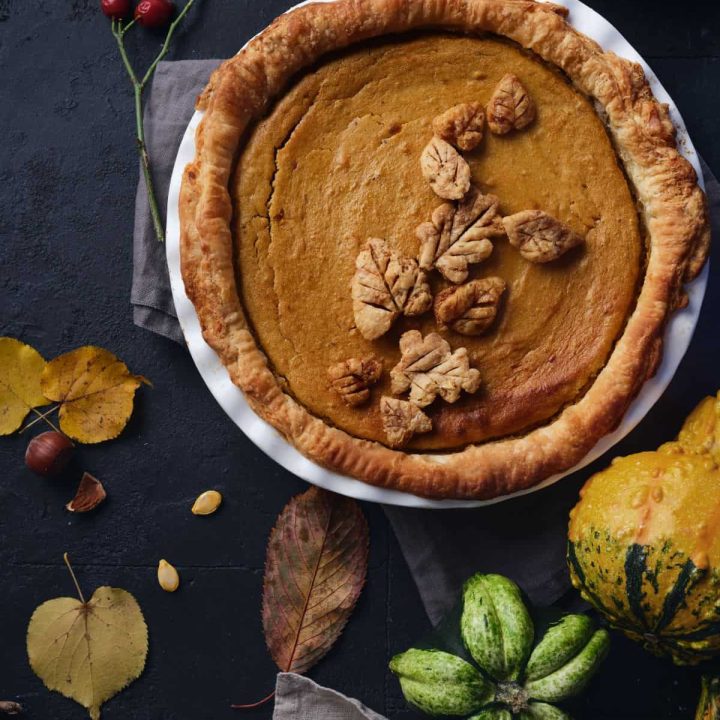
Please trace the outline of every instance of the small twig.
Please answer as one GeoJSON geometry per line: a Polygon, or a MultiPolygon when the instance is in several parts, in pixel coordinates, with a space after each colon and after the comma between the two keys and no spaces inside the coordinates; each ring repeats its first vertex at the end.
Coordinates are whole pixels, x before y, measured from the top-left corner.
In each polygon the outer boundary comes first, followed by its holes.
{"type": "Polygon", "coordinates": [[[272,699],[275,694],[275,690],[269,694],[269,695],[262,699],[254,703],[248,704],[235,704],[231,705],[231,709],[251,709],[259,707],[263,705],[272,699]]]}
{"type": "Polygon", "coordinates": [[[131,27],[132,23],[128,24],[123,30],[122,20],[118,20],[112,19],[111,24],[111,28],[112,32],[115,37],[123,64],[130,79],[133,85],[137,85],[139,82],[125,49],[123,40],[125,32],[131,27]]]}
{"type": "Polygon", "coordinates": [[[76,588],[79,597],[82,603],[86,604],[85,599],[74,572],[70,563],[68,554],[66,551],[63,556],[64,561],[69,571],[76,588]]]}
{"type": "Polygon", "coordinates": [[[134,18],[122,29],[122,35],[123,35],[131,28],[135,25],[136,21],[134,18]]]}
{"type": "Polygon", "coordinates": [[[22,433],[43,419],[56,433],[61,431],[47,417],[60,408],[60,405],[56,405],[43,413],[34,408],[31,409],[38,417],[33,420],[20,429],[18,433],[22,433]]]}
{"type": "Polygon", "coordinates": [[[196,0],[189,0],[183,9],[169,27],[164,43],[159,53],[148,69],[141,83],[143,88],[151,77],[160,61],[165,57],[169,49],[170,42],[177,27],[181,22],[196,0]]]}
{"type": "Polygon", "coordinates": [[[128,56],[124,43],[124,37],[128,30],[135,24],[135,20],[130,21],[127,25],[123,26],[123,21],[113,19],[111,23],[111,30],[116,40],[122,61],[133,87],[136,125],[136,141],[146,186],[148,201],[154,229],[158,241],[164,242],[164,230],[151,173],[150,160],[145,140],[142,98],[144,90],[160,62],[168,53],[171,40],[177,27],[182,21],[196,0],[188,0],[184,8],[170,25],[160,51],[140,81],[128,56]]]}

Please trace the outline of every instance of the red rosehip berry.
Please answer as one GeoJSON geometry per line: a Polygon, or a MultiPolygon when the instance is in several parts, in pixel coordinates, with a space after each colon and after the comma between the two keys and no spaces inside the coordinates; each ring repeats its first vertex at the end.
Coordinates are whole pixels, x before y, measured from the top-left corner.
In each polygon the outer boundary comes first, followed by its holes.
{"type": "Polygon", "coordinates": [[[120,19],[125,17],[130,13],[131,7],[131,0],[101,0],[100,4],[102,12],[107,16],[114,19],[120,19]]]}
{"type": "Polygon", "coordinates": [[[161,27],[167,24],[174,10],[174,4],[169,0],[142,0],[135,8],[134,18],[140,24],[145,27],[154,28],[161,27]]]}

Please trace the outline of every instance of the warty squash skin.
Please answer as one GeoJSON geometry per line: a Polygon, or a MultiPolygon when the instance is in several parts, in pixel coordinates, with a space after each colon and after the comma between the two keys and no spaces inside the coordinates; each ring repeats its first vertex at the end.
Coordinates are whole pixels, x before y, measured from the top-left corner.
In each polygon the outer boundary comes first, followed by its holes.
{"type": "Polygon", "coordinates": [[[694,664],[710,658],[720,652],[720,483],[719,402],[707,397],[689,417],[677,440],[655,451],[615,459],[609,468],[593,476],[580,492],[581,499],[570,515],[568,558],[572,582],[586,600],[596,607],[612,625],[656,654],[670,655],[677,664],[694,664]]]}
{"type": "Polygon", "coordinates": [[[702,454],[708,454],[720,465],[720,393],[718,398],[706,397],[687,418],[679,434],[677,442],[682,450],[687,453],[702,454]]]}

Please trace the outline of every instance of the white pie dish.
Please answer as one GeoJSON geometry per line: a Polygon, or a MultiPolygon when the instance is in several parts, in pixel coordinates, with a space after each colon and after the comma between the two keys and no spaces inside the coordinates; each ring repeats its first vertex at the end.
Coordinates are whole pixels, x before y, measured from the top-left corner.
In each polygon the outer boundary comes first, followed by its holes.
{"type": "MultiPolygon", "coordinates": [[[[498,498],[491,501],[443,501],[423,499],[406,493],[375,487],[327,470],[306,459],[248,407],[242,393],[231,381],[225,369],[215,354],[203,340],[195,309],[186,296],[180,272],[179,249],[178,197],[182,171],[195,155],[194,133],[201,116],[196,113],[187,129],[179,151],[171,183],[168,207],[167,250],[170,275],[177,313],[191,353],[203,377],[217,400],[239,427],[262,449],[287,469],[312,483],[343,494],[367,500],[419,507],[466,507],[496,502],[505,498],[498,498]]],[[[655,378],[646,383],[617,430],[599,442],[578,466],[560,475],[553,476],[533,488],[530,492],[544,487],[590,462],[609,449],[634,427],[658,399],[671,380],[688,346],[698,317],[707,279],[707,267],[702,275],[687,288],[690,301],[688,307],[672,316],[666,333],[664,360],[655,378]]],[[[672,117],[678,129],[678,145],[700,174],[697,158],[682,121],[673,103],[645,63],[610,24],[577,0],[565,3],[570,8],[570,20],[576,28],[598,41],[602,48],[642,63],[657,98],[670,105],[672,117]]]]}

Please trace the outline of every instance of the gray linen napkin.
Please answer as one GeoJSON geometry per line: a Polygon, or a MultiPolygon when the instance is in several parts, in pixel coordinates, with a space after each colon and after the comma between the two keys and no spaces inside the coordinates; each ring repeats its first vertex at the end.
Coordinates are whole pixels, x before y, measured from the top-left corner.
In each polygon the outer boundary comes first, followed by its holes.
{"type": "Polygon", "coordinates": [[[369,709],[356,700],[347,697],[342,694],[319,685],[308,678],[292,673],[278,673],[276,683],[274,720],[385,720],[382,716],[369,709]]]}
{"type": "MultiPolygon", "coordinates": [[[[169,184],[179,145],[194,110],[195,99],[208,80],[210,74],[221,61],[216,60],[161,62],[156,69],[144,115],[146,142],[150,156],[157,199],[163,220],[165,222],[169,184]]],[[[134,238],[133,277],[131,295],[135,324],[183,344],[184,340],[174,308],[165,254],[165,245],[157,241],[152,225],[144,177],[141,170],[136,196],[134,238]]]]}
{"type": "MultiPolygon", "coordinates": [[[[430,620],[435,624],[452,604],[464,579],[476,571],[501,572],[517,580],[535,604],[545,605],[556,601],[569,587],[565,565],[565,535],[568,513],[576,499],[576,483],[559,483],[546,490],[493,506],[466,510],[432,511],[389,507],[385,509],[417,585],[430,620]]],[[[158,199],[163,211],[166,205],[169,181],[179,144],[193,111],[194,100],[220,60],[161,62],[155,75],[145,110],[146,137],[153,166],[158,199]]],[[[163,245],[155,240],[141,172],[136,203],[132,297],[135,323],[179,342],[183,341],[173,306],[163,245]]],[[[703,168],[714,221],[720,219],[720,185],[703,162],[703,168]]]]}

